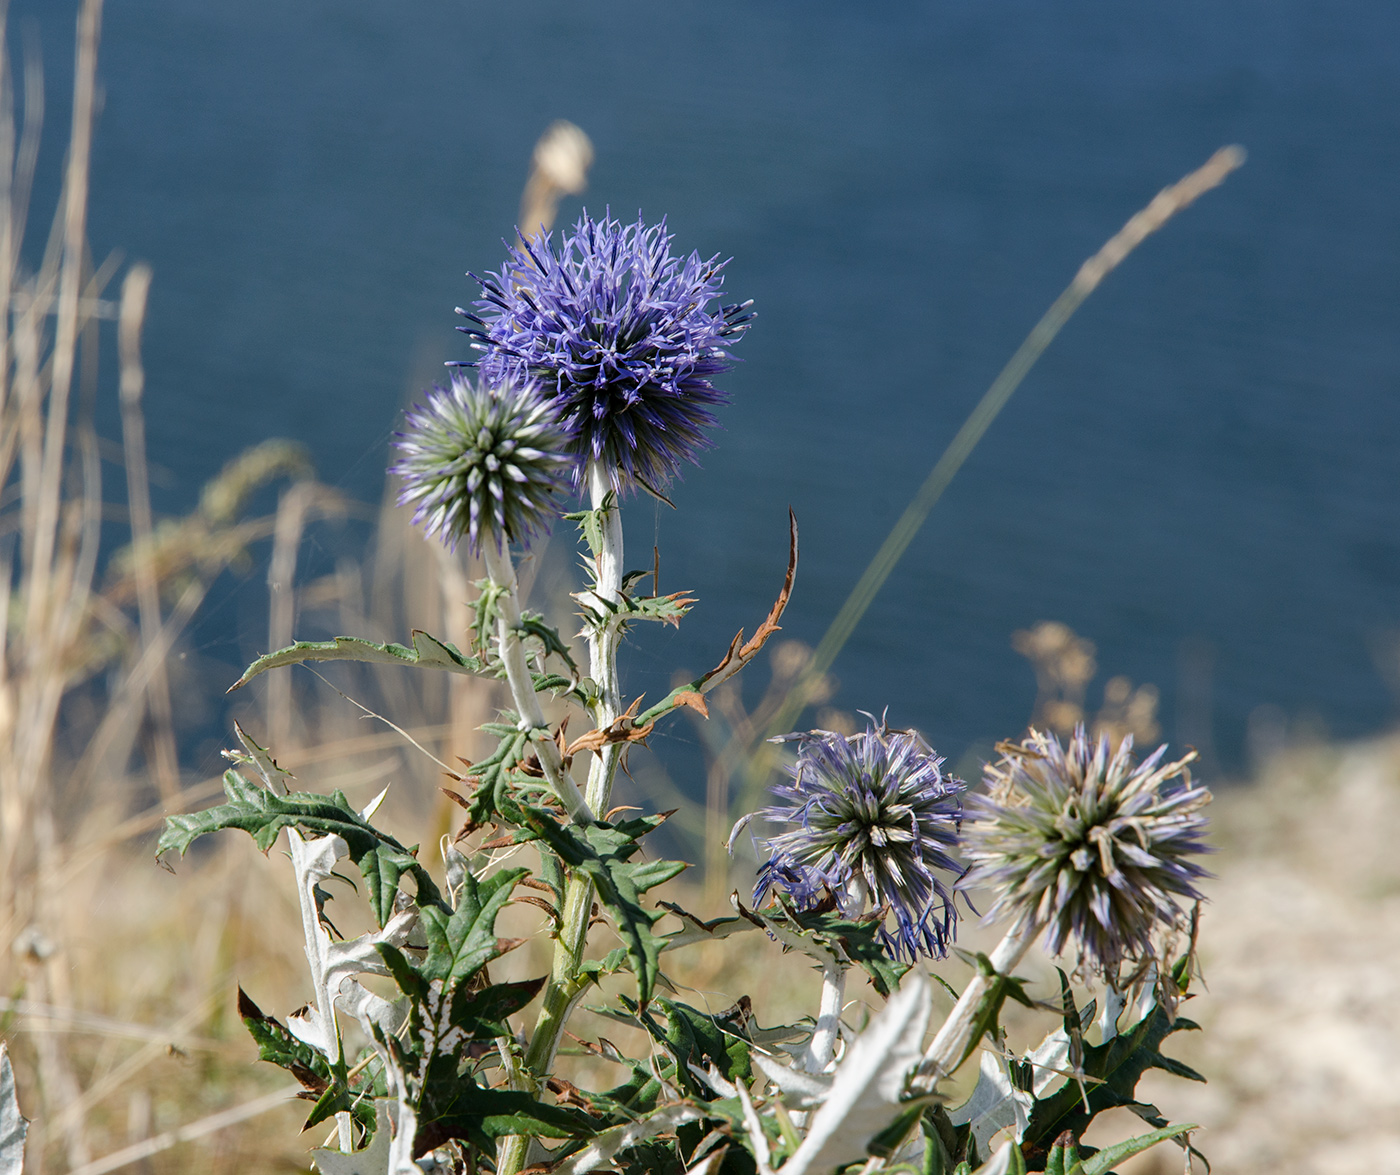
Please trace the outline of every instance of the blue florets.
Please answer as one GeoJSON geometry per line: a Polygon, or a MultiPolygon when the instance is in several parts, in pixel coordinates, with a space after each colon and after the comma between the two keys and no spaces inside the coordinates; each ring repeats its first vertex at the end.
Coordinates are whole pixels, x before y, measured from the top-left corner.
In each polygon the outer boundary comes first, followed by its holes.
{"type": "Polygon", "coordinates": [[[1201,900],[1195,883],[1209,875],[1196,858],[1205,851],[1209,790],[1193,782],[1188,766],[1196,753],[1165,763],[1165,744],[1139,763],[1132,754],[1133,737],[1124,737],[1115,752],[1106,735],[1093,740],[1080,724],[1066,747],[1052,734],[1032,730],[1023,741],[1001,745],[1002,759],[984,768],[991,794],[970,797],[974,816],[966,830],[966,853],[974,866],[963,883],[969,889],[987,885],[997,896],[988,917],[1013,916],[1046,928],[1046,948],[1055,955],[1075,943],[1080,964],[1116,982],[1121,967],[1153,957],[1157,934],[1185,926],[1182,904],[1201,900]]]}
{"type": "Polygon", "coordinates": [[[615,488],[660,487],[708,444],[704,431],[716,423],[712,408],[727,398],[710,380],[733,365],[725,347],[748,329],[750,302],[709,308],[721,292],[724,261],[672,255],[666,225],[624,224],[607,217],[597,222],[585,214],[554,250],[548,235],[541,241],[521,239],[501,272],[478,279],[485,294],[476,304],[480,316],[457,311],[477,325],[457,328],[473,338],[483,375],[491,382],[511,373],[530,375],[543,387],[569,440],[578,486],[588,462],[598,462],[615,488]]]}
{"type": "Polygon", "coordinates": [[[895,957],[943,956],[953,935],[956,917],[950,891],[936,871],[960,874],[961,868],[948,852],[958,844],[964,783],[942,772],[943,762],[915,731],[895,731],[873,723],[864,733],[848,737],[824,730],[786,736],[800,744],[791,782],[773,790],[788,806],[771,806],[758,814],[766,820],[797,826],[763,842],[772,855],[760,868],[754,899],[761,903],[772,890],[782,891],[798,908],[811,908],[830,893],[848,916],[859,916],[869,910],[886,911],[894,926],[881,925],[880,938],[895,957]]]}

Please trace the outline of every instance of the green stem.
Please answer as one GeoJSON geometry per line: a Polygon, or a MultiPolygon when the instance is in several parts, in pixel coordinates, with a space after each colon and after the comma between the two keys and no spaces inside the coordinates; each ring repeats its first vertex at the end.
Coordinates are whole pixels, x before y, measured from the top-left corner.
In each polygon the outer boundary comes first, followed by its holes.
{"type": "MultiPolygon", "coordinates": [[[[568,878],[549,978],[524,1062],[525,1073],[536,1082],[551,1072],[567,1022],[586,985],[579,981],[593,904],[593,887],[590,880],[576,872],[568,878]]],[[[623,712],[617,666],[617,653],[622,637],[621,624],[607,608],[599,606],[588,629],[589,673],[598,688],[598,699],[591,709],[596,727],[609,727],[623,712]]],[[[612,602],[620,598],[623,569],[623,536],[616,496],[612,496],[602,518],[602,542],[594,563],[594,581],[588,590],[601,601],[612,602]]],[[[585,798],[588,811],[605,818],[622,748],[610,744],[596,753],[590,770],[585,798]]],[[[517,1175],[526,1162],[529,1140],[519,1135],[504,1139],[498,1150],[497,1175],[517,1175]]],[[[588,483],[592,509],[603,510],[612,491],[605,470],[594,462],[588,467],[588,483]]]]}
{"type": "Polygon", "coordinates": [[[520,637],[522,622],[515,571],[508,550],[494,547],[488,542],[482,548],[488,576],[499,590],[496,602],[498,649],[522,728],[529,733],[543,772],[574,823],[592,823],[593,815],[563,762],[561,754],[549,731],[529,671],[520,637]]]}

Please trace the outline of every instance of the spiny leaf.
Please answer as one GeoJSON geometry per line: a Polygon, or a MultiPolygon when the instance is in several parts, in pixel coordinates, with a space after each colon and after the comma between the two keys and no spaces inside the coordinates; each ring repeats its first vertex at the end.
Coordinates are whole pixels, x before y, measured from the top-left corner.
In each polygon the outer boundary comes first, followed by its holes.
{"type": "Polygon", "coordinates": [[[796,924],[820,943],[839,949],[852,962],[866,971],[878,993],[887,998],[897,989],[903,977],[910,969],[909,965],[892,960],[880,944],[878,937],[878,924],[872,921],[859,922],[844,918],[835,912],[798,911],[790,908],[787,913],[796,924]]]}
{"type": "Polygon", "coordinates": [[[469,827],[479,827],[493,822],[498,815],[512,823],[518,823],[520,814],[511,787],[518,766],[529,754],[529,736],[513,724],[483,724],[483,731],[496,734],[499,740],[496,750],[487,758],[469,765],[467,778],[477,782],[467,803],[469,827]]]}
{"type": "Polygon", "coordinates": [[[676,1072],[679,1083],[693,1094],[701,1095],[704,1091],[690,1072],[690,1065],[706,1072],[713,1065],[725,1080],[750,1082],[753,1077],[748,1044],[740,1034],[740,1025],[705,1013],[683,1003],[660,998],[654,1003],[666,1015],[667,1025],[663,1031],[649,1010],[640,1008],[624,996],[622,1002],[653,1038],[670,1052],[676,1063],[676,1072]]]}
{"type": "Polygon", "coordinates": [[[309,661],[345,660],[363,663],[387,664],[440,669],[461,674],[480,675],[485,669],[479,658],[465,656],[453,645],[438,640],[425,632],[413,630],[411,648],[397,643],[378,644],[358,638],[341,636],[329,641],[313,642],[301,641],[256,659],[228,691],[233,692],[268,670],[309,661]]]}
{"type": "Polygon", "coordinates": [[[824,964],[833,959],[843,959],[865,968],[879,994],[888,996],[898,988],[900,981],[910,968],[889,958],[878,944],[876,923],[851,921],[834,912],[799,911],[779,894],[777,903],[760,910],[749,910],[734,895],[731,899],[741,916],[766,931],[788,949],[800,950],[824,964]]]}
{"type": "Polygon", "coordinates": [[[322,1094],[332,1082],[332,1073],[326,1058],[317,1050],[292,1034],[289,1029],[274,1018],[265,1014],[239,986],[237,990],[239,1016],[259,1049],[259,1059],[274,1064],[291,1072],[306,1089],[317,1095],[322,1094]]]}
{"type": "Polygon", "coordinates": [[[541,614],[527,611],[522,614],[522,619],[519,631],[522,637],[532,637],[540,641],[547,655],[552,654],[561,658],[576,676],[577,668],[567,644],[562,640],[557,629],[547,624],[541,614]]]}
{"type": "Polygon", "coordinates": [[[619,614],[631,620],[651,620],[676,625],[691,609],[697,601],[686,590],[664,596],[634,597],[624,594],[619,614]]]}
{"type": "Polygon", "coordinates": [[[563,515],[564,520],[576,522],[583,537],[594,559],[598,558],[603,546],[603,530],[607,511],[613,507],[612,495],[608,494],[600,508],[568,513],[563,515]]]}
{"type": "MultiPolygon", "coordinates": [[[[1177,1137],[1199,1128],[1196,1124],[1189,1123],[1169,1126],[1104,1148],[1082,1161],[1082,1175],[1106,1175],[1114,1165],[1153,1146],[1158,1142],[1177,1137]]],[[[1076,1170],[1067,1167],[1065,1175],[1076,1175],[1076,1170]]]]}
{"type": "Polygon", "coordinates": [[[625,943],[637,981],[640,1004],[648,1004],[660,973],[659,956],[666,939],[654,933],[653,926],[665,911],[647,910],[641,904],[641,893],[678,875],[687,865],[676,861],[632,862],[639,849],[639,838],[660,824],[664,817],[637,819],[614,824],[562,825],[542,809],[528,808],[523,811],[531,834],[547,843],[564,863],[591,879],[625,943]]]}
{"type": "Polygon", "coordinates": [[[450,987],[471,979],[492,959],[502,953],[494,928],[495,918],[509,901],[513,889],[520,879],[528,875],[527,868],[499,870],[480,882],[468,873],[458,894],[456,909],[447,914],[442,909],[425,909],[421,915],[421,924],[427,940],[427,955],[419,971],[428,982],[439,981],[450,987]]]}
{"type": "Polygon", "coordinates": [[[1084,1092],[1076,1081],[1068,1080],[1034,1103],[1022,1143],[1031,1159],[1047,1154],[1054,1141],[1067,1131],[1078,1140],[1098,1113],[1117,1106],[1127,1107],[1154,1127],[1164,1128],[1169,1125],[1153,1107],[1137,1100],[1135,1089],[1142,1074],[1153,1067],[1203,1082],[1199,1074],[1159,1052],[1161,1043],[1174,1032],[1198,1028],[1192,1021],[1171,1017],[1160,1004],[1154,1004],[1150,1012],[1134,1027],[1099,1046],[1084,1045],[1083,1072],[1090,1083],[1084,1092]]]}
{"type": "Polygon", "coordinates": [[[551,1138],[579,1138],[593,1135],[594,1123],[580,1111],[567,1107],[542,1103],[526,1092],[481,1087],[468,1074],[433,1073],[440,1065],[434,1064],[424,1085],[426,1093],[418,1107],[419,1125],[413,1149],[415,1159],[453,1139],[462,1139],[489,1153],[494,1151],[496,1140],[509,1135],[551,1138]]]}
{"type": "Polygon", "coordinates": [[[429,873],[417,862],[410,850],[360,817],[340,790],[326,795],[300,792],[279,796],[231,770],[224,774],[225,804],[198,812],[168,817],[156,849],[157,856],[171,850],[183,855],[197,837],[226,828],[237,828],[250,834],[261,851],[268,851],[284,828],[293,827],[307,834],[341,836],[366,881],[368,898],[381,928],[391,919],[399,881],[404,874],[412,875],[417,886],[418,905],[449,910],[429,873]]]}

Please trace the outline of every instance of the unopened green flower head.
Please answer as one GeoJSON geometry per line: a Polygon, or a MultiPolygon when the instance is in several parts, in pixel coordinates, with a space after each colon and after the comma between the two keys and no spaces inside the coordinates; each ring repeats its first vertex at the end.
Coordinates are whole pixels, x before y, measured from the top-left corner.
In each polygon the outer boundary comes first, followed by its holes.
{"type": "Polygon", "coordinates": [[[527,544],[534,535],[546,530],[557,513],[556,494],[564,488],[572,462],[565,452],[565,439],[548,405],[532,382],[506,379],[493,388],[475,382],[455,371],[448,386],[434,385],[423,402],[406,412],[407,428],[394,440],[401,457],[390,469],[403,480],[398,503],[415,507],[414,522],[452,546],[464,537],[474,554],[489,542],[498,549],[510,541],[527,544]]]}
{"type": "Polygon", "coordinates": [[[1209,790],[1192,782],[1188,766],[1195,753],[1165,764],[1165,744],[1139,764],[1133,756],[1131,735],[1112,753],[1107,735],[1093,742],[1080,725],[1065,748],[1055,736],[1034,730],[1020,742],[1000,745],[1001,760],[984,768],[990,794],[969,796],[963,848],[973,867],[960,888],[989,887],[997,896],[987,918],[1014,917],[1045,928],[1047,949],[1058,956],[1073,941],[1079,962],[1114,982],[1123,964],[1152,957],[1157,933],[1183,923],[1182,903],[1201,899],[1194,882],[1209,875],[1196,859],[1203,851],[1209,790]]]}

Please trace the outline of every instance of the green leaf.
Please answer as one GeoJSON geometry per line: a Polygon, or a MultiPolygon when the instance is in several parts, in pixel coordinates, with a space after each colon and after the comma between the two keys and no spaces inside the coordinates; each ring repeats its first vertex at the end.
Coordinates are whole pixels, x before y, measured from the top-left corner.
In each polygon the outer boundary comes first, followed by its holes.
{"type": "Polygon", "coordinates": [[[168,817],[156,849],[157,856],[172,850],[183,856],[196,838],[222,829],[237,828],[250,834],[260,850],[267,852],[285,827],[294,827],[305,833],[341,836],[366,881],[368,897],[381,929],[391,917],[400,878],[407,873],[415,879],[418,905],[449,910],[429,873],[417,862],[410,850],[360,817],[340,790],[328,796],[298,791],[281,797],[230,770],[224,776],[225,804],[198,812],[168,817]]]}
{"type": "Polygon", "coordinates": [[[441,982],[447,990],[470,980],[490,961],[505,952],[494,931],[494,922],[501,909],[509,902],[512,890],[529,871],[519,868],[498,871],[479,882],[468,873],[458,894],[456,910],[449,912],[436,908],[423,909],[419,922],[427,940],[427,955],[417,971],[426,982],[441,982]]]}
{"type": "Polygon", "coordinates": [[[613,507],[613,496],[610,492],[600,508],[564,514],[563,519],[576,522],[593,558],[597,559],[602,550],[604,521],[607,511],[613,507]]]}
{"type": "MultiPolygon", "coordinates": [[[[1182,1135],[1199,1128],[1196,1124],[1187,1123],[1169,1126],[1104,1148],[1082,1162],[1082,1175],[1106,1175],[1112,1166],[1149,1148],[1159,1142],[1182,1135]]],[[[1075,1171],[1067,1169],[1065,1175],[1076,1175],[1075,1171]]]]}
{"type": "Polygon", "coordinates": [[[484,732],[496,734],[499,740],[496,750],[487,758],[469,765],[467,778],[477,782],[468,801],[468,816],[471,826],[478,827],[494,822],[498,816],[510,823],[520,823],[521,814],[512,786],[518,775],[518,765],[529,755],[529,736],[512,723],[488,723],[480,727],[484,732]]]}
{"type": "Polygon", "coordinates": [[[561,658],[576,676],[577,666],[572,657],[568,646],[561,638],[556,628],[547,624],[541,614],[527,611],[522,614],[522,620],[518,631],[522,637],[539,639],[546,655],[552,654],[561,658]]]}
{"type": "Polygon", "coordinates": [[[1002,1007],[1007,997],[1031,1009],[1040,1006],[1024,991],[1027,980],[997,972],[988,956],[982,952],[972,953],[958,950],[959,956],[974,966],[982,976],[990,981],[987,989],[977,1004],[972,1017],[973,1028],[968,1038],[968,1044],[962,1056],[949,1068],[949,1072],[956,1071],[979,1046],[983,1037],[990,1032],[995,1036],[1002,1007]]]}
{"type": "Polygon", "coordinates": [[[453,1139],[462,1139],[489,1153],[494,1152],[496,1139],[510,1135],[551,1138],[585,1138],[595,1133],[595,1124],[588,1116],[572,1108],[542,1103],[526,1092],[487,1088],[477,1085],[469,1074],[448,1074],[440,1060],[431,1064],[425,1086],[426,1094],[417,1107],[419,1122],[413,1149],[415,1159],[453,1139]]]}
{"type": "Polygon", "coordinates": [[[1045,1175],[1084,1175],[1084,1170],[1080,1160],[1073,1135],[1065,1131],[1056,1141],[1048,1156],[1045,1169],[1045,1175]]]}
{"type": "Polygon", "coordinates": [[[1139,1023],[1100,1046],[1083,1045],[1084,1089],[1076,1080],[1067,1080],[1034,1103],[1023,1141],[1029,1157],[1045,1156],[1065,1131],[1079,1140],[1096,1114],[1118,1106],[1130,1109],[1150,1125],[1165,1129],[1169,1125],[1154,1107],[1138,1101],[1135,1090],[1138,1080],[1148,1069],[1159,1069],[1202,1082],[1202,1076],[1159,1051],[1161,1044],[1174,1032],[1198,1028],[1192,1021],[1171,1016],[1157,1003],[1139,1023]]]}
{"type": "Polygon", "coordinates": [[[878,923],[871,921],[860,922],[844,918],[834,911],[824,913],[798,911],[785,905],[784,909],[789,918],[821,944],[839,950],[846,958],[866,971],[878,993],[888,997],[897,989],[903,977],[909,970],[909,965],[892,960],[878,939],[878,923]]]}
{"type": "Polygon", "coordinates": [[[255,660],[229,690],[233,692],[268,670],[309,661],[332,661],[337,660],[440,669],[455,673],[479,675],[485,670],[479,658],[465,656],[455,646],[438,640],[425,632],[413,630],[411,647],[395,643],[378,644],[358,638],[344,636],[321,642],[298,642],[255,660]]]}
{"type": "Polygon", "coordinates": [[[467,985],[459,985],[451,1013],[452,1024],[478,1037],[510,1035],[505,1023],[507,1018],[519,1011],[532,1001],[546,983],[544,976],[535,979],[490,985],[481,991],[470,991],[467,985]]]}
{"type": "Polygon", "coordinates": [[[651,620],[675,625],[689,612],[696,602],[685,590],[664,596],[634,597],[624,594],[618,613],[630,620],[651,620]]]}
{"type": "Polygon", "coordinates": [[[676,1062],[677,1081],[694,1095],[704,1096],[708,1089],[697,1084],[687,1066],[693,1065],[705,1072],[712,1064],[726,1080],[750,1083],[754,1077],[749,1057],[749,1045],[742,1035],[742,1024],[726,1017],[716,1017],[682,1003],[659,997],[655,1002],[667,1018],[667,1027],[663,1032],[649,1012],[623,997],[624,1004],[651,1035],[670,1052],[676,1062]]]}
{"type": "Polygon", "coordinates": [[[645,909],[641,904],[641,894],[677,875],[688,866],[679,861],[631,861],[640,848],[639,838],[659,825],[665,817],[652,817],[613,824],[562,825],[548,813],[533,807],[523,811],[531,835],[544,841],[564,863],[591,879],[625,944],[637,981],[639,1003],[644,1007],[650,1001],[660,970],[659,956],[666,939],[652,929],[666,911],[645,909]]]}
{"type": "Polygon", "coordinates": [[[296,1037],[282,1024],[274,1018],[265,1014],[246,994],[240,986],[238,990],[238,1011],[241,1019],[259,1049],[259,1059],[276,1065],[289,1071],[310,1091],[320,1094],[328,1089],[333,1079],[330,1065],[320,1052],[296,1037]]]}

